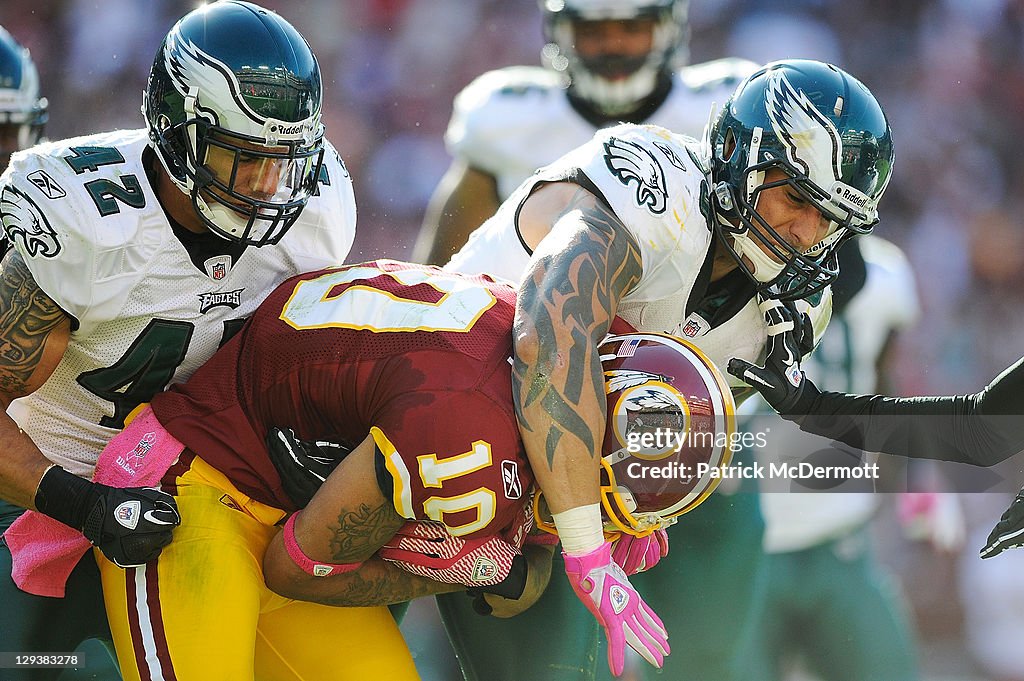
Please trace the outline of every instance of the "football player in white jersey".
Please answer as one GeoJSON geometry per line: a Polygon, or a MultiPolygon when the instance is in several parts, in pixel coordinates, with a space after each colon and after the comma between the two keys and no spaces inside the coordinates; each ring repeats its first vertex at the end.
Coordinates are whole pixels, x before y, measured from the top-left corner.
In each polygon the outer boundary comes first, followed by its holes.
{"type": "MultiPolygon", "coordinates": [[[[877,204],[889,179],[893,154],[889,125],[878,103],[860,82],[834,66],[802,59],[769,64],[744,81],[711,124],[705,145],[654,126],[624,125],[606,130],[526,181],[445,267],[468,272],[486,272],[522,282],[515,331],[515,384],[523,437],[540,485],[554,513],[573,590],[608,630],[624,624],[611,617],[600,592],[589,593],[586,585],[603,584],[617,594],[617,608],[641,601],[628,580],[610,561],[597,506],[598,475],[591,469],[595,443],[602,442],[603,385],[596,348],[616,315],[641,330],[665,332],[689,339],[719,366],[736,356],[755,362],[766,356],[767,319],[773,322],[787,303],[807,314],[819,335],[829,320],[831,296],[828,286],[838,273],[836,249],[855,234],[869,232],[877,220],[877,204]]],[[[531,610],[510,622],[486,627],[514,650],[531,652],[510,661],[509,678],[524,677],[523,669],[533,670],[536,678],[590,678],[594,671],[590,637],[573,624],[583,611],[562,599],[538,621],[531,610]]],[[[708,654],[705,667],[673,668],[672,678],[732,678],[734,661],[719,662],[708,654]]],[[[671,579],[646,590],[656,603],[687,586],[688,578],[670,573],[671,579]]],[[[634,627],[628,642],[651,662],[660,663],[661,653],[634,627]]],[[[488,669],[485,651],[473,656],[458,650],[470,679],[488,669]]],[[[623,641],[609,636],[611,669],[621,671],[623,641]]],[[[538,606],[559,596],[551,586],[538,606]]],[[[699,620],[692,608],[679,616],[699,620]]],[[[684,639],[681,648],[704,642],[684,639]]]]}
{"type": "MultiPolygon", "coordinates": [[[[912,681],[919,678],[913,638],[903,605],[888,574],[875,558],[869,527],[880,502],[869,480],[850,481],[830,492],[800,486],[799,482],[783,478],[763,478],[760,502],[766,523],[763,592],[765,601],[753,631],[753,651],[748,663],[750,676],[769,681],[784,678],[785,664],[798,657],[821,679],[912,681]]],[[[913,323],[919,313],[914,275],[904,254],[896,245],[870,234],[845,245],[840,254],[840,275],[833,287],[833,316],[828,331],[803,365],[823,388],[864,394],[876,391],[880,370],[893,337],[913,323]]],[[[774,414],[761,412],[746,422],[747,430],[772,433],[768,446],[757,450],[761,465],[794,464],[811,455],[821,457],[831,450],[842,463],[851,462],[846,453],[830,449],[830,442],[803,433],[774,414]]]]}
{"type": "MultiPolygon", "coordinates": [[[[134,410],[171,382],[184,380],[233,334],[275,285],[291,275],[344,261],[354,237],[355,207],[349,173],[325,136],[321,120],[322,84],[317,60],[303,37],[279,15],[246,2],[227,0],[199,8],[176,22],[156,54],[142,106],[147,126],[46,143],[14,155],[0,182],[0,218],[12,247],[4,259],[0,291],[0,381],[6,413],[0,417],[0,497],[18,506],[34,508],[80,531],[108,557],[123,566],[143,564],[159,552],[179,520],[172,498],[157,489],[116,489],[90,481],[98,454],[134,410]]],[[[0,631],[0,650],[49,653],[74,649],[78,637],[106,627],[93,557],[79,561],[62,601],[17,592],[11,574],[20,574],[6,545],[0,553],[4,609],[26,620],[25,626],[0,631]]],[[[51,595],[64,593],[64,583],[50,585],[51,595]]]]}
{"type": "Polygon", "coordinates": [[[655,124],[679,133],[698,136],[704,128],[713,103],[722,104],[738,83],[758,67],[752,61],[725,59],[683,67],[687,35],[687,0],[540,0],[546,41],[543,56],[547,66],[514,66],[488,72],[475,79],[456,97],[445,140],[454,161],[432,197],[412,259],[441,266],[464,244],[470,233],[492,214],[517,186],[536,170],[588,141],[596,130],[623,122],[655,124]]]}
{"type": "MultiPolygon", "coordinates": [[[[596,131],[623,122],[655,124],[678,133],[699,136],[706,126],[713,103],[723,104],[740,82],[759,66],[743,59],[725,59],[685,66],[688,32],[686,0],[540,0],[546,44],[542,54],[546,66],[515,66],[491,71],[476,78],[456,97],[445,140],[454,160],[431,201],[412,259],[442,265],[518,186],[536,170],[590,140],[596,131]]],[[[593,618],[581,618],[559,637],[542,636],[540,627],[528,648],[538,654],[523,657],[512,647],[498,660],[489,633],[482,630],[462,597],[437,599],[467,675],[490,673],[491,667],[514,669],[533,660],[555,660],[575,639],[599,641],[593,618]]],[[[755,561],[738,560],[743,570],[716,570],[710,561],[696,562],[693,552],[679,550],[669,560],[686,562],[682,569],[705,576],[706,589],[730,595],[720,600],[720,617],[700,622],[709,639],[728,645],[738,616],[727,604],[751,600],[743,594],[754,588],[755,561]]],[[[747,495],[723,501],[715,494],[695,516],[715,519],[716,528],[706,531],[701,553],[706,556],[711,541],[736,554],[739,542],[721,528],[726,516],[714,507],[728,504],[733,529],[743,535],[753,559],[760,541],[756,496],[747,495]]],[[[575,673],[550,671],[540,662],[537,675],[522,667],[521,677],[575,673]]],[[[687,664],[686,656],[678,651],[670,663],[687,664]]],[[[531,616],[542,622],[545,602],[531,616]]],[[[557,610],[563,603],[552,599],[550,607],[557,610]]]]}

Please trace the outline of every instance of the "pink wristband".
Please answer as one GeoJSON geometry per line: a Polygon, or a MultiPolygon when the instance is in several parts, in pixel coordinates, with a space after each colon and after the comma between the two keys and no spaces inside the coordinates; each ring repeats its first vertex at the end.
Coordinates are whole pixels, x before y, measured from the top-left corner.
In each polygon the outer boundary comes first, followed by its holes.
{"type": "Polygon", "coordinates": [[[284,526],[283,533],[284,544],[287,552],[292,561],[306,573],[315,577],[325,577],[336,574],[346,573],[357,569],[362,566],[363,562],[343,564],[338,564],[319,562],[313,560],[306,555],[298,544],[294,532],[294,525],[298,512],[292,514],[284,526]]]}

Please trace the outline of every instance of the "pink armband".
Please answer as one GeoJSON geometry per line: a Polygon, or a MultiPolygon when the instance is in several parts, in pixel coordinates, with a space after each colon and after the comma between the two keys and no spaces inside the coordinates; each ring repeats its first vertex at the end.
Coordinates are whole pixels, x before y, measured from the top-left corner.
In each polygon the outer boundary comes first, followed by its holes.
{"type": "Polygon", "coordinates": [[[298,544],[294,532],[294,526],[298,511],[290,516],[284,527],[283,534],[284,545],[291,560],[306,573],[315,577],[323,577],[350,572],[362,566],[363,562],[340,564],[327,563],[315,561],[306,555],[298,544]]]}

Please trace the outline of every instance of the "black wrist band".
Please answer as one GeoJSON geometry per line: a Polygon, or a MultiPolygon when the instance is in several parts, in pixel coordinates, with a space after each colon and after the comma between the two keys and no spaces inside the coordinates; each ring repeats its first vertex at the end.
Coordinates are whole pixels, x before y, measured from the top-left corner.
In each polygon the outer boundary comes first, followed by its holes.
{"type": "Polygon", "coordinates": [[[95,491],[93,483],[70,473],[59,466],[53,466],[44,473],[37,489],[34,501],[35,506],[38,511],[79,531],[84,527],[95,491]]]}

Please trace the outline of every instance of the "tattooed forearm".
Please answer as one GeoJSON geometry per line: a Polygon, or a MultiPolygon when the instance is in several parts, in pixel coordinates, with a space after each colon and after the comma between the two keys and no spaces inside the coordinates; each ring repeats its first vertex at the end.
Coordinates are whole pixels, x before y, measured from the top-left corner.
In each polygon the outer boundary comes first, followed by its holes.
{"type": "Polygon", "coordinates": [[[329,605],[355,607],[366,607],[404,602],[412,599],[435,594],[464,590],[465,586],[443,583],[409,573],[382,560],[374,558],[363,565],[359,570],[343,575],[330,587],[330,593],[322,593],[314,600],[329,605]]]}
{"type": "Polygon", "coordinates": [[[375,509],[366,504],[360,504],[356,511],[345,510],[338,515],[337,524],[330,526],[331,533],[330,548],[334,562],[344,563],[361,561],[373,553],[389,539],[405,521],[390,504],[385,503],[375,509]]]}
{"type": "Polygon", "coordinates": [[[640,279],[642,268],[638,245],[616,216],[602,203],[586,192],[582,192],[579,203],[569,206],[555,229],[571,231],[567,238],[552,240],[558,245],[548,253],[542,245],[537,252],[537,260],[521,288],[516,323],[516,337],[535,338],[535,357],[525,358],[517,353],[514,365],[515,405],[522,429],[544,438],[549,466],[553,461],[555,451],[566,434],[576,438],[591,452],[595,452],[598,430],[585,416],[581,404],[604,392],[597,345],[607,333],[621,297],[635,286],[640,279]],[[529,415],[530,409],[540,406],[542,415],[552,420],[546,433],[538,432],[529,415]]]}
{"type": "Polygon", "coordinates": [[[53,330],[68,322],[68,317],[36,284],[20,255],[12,249],[4,258],[2,274],[0,274],[0,391],[10,395],[19,395],[27,392],[28,382],[41,360],[48,336],[53,330]]]}

